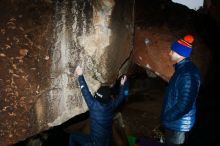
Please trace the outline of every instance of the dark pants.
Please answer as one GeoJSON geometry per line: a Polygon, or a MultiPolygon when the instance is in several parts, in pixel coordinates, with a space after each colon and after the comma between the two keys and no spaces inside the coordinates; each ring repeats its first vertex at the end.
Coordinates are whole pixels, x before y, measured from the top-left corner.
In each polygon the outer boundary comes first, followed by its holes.
{"type": "Polygon", "coordinates": [[[168,146],[179,146],[183,144],[184,144],[185,140],[185,138],[186,132],[171,131],[167,130],[165,132],[165,145],[168,146]]]}
{"type": "Polygon", "coordinates": [[[92,146],[92,142],[90,136],[85,134],[79,133],[73,133],[70,135],[69,142],[69,146],[77,146],[77,144],[79,144],[83,146],[92,146]]]}
{"type": "Polygon", "coordinates": [[[77,146],[77,144],[79,144],[83,146],[110,146],[110,142],[107,138],[107,140],[102,138],[93,138],[89,135],[88,135],[81,133],[73,133],[70,135],[69,142],[69,146],[77,146]]]}

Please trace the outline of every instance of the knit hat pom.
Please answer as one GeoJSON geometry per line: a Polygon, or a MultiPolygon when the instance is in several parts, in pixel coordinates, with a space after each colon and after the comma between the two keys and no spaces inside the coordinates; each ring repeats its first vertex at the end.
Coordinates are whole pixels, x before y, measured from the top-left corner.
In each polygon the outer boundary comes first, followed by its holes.
{"type": "Polygon", "coordinates": [[[186,35],[184,38],[185,41],[191,44],[194,42],[194,37],[191,35],[186,35]]]}

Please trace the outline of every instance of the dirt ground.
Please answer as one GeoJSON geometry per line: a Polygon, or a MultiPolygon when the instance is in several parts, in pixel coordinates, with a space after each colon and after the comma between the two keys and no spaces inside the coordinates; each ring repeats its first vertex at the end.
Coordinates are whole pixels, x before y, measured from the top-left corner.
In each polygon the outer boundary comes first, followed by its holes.
{"type": "Polygon", "coordinates": [[[124,107],[122,107],[122,113],[125,124],[125,130],[128,136],[129,135],[133,135],[139,137],[143,136],[153,138],[158,138],[158,134],[160,110],[162,105],[163,96],[166,84],[166,82],[161,79],[157,77],[155,78],[151,78],[147,76],[146,72],[140,72],[131,77],[131,79],[129,95],[128,101],[124,104],[124,107]]]}

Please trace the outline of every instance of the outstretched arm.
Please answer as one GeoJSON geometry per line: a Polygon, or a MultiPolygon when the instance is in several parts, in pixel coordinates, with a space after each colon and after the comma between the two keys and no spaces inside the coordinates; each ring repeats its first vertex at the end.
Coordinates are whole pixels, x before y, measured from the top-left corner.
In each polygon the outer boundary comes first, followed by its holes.
{"type": "Polygon", "coordinates": [[[86,82],[84,78],[82,68],[79,66],[78,65],[75,71],[75,72],[78,76],[78,79],[80,86],[81,91],[86,102],[89,108],[90,107],[91,107],[94,102],[94,100],[93,96],[92,96],[90,91],[89,90],[86,82]]]}
{"type": "Polygon", "coordinates": [[[120,85],[120,91],[118,95],[114,101],[114,108],[116,108],[120,105],[118,104],[121,104],[126,97],[127,97],[124,92],[125,92],[125,84],[128,84],[126,83],[127,81],[127,76],[125,75],[121,78],[120,85]]]}

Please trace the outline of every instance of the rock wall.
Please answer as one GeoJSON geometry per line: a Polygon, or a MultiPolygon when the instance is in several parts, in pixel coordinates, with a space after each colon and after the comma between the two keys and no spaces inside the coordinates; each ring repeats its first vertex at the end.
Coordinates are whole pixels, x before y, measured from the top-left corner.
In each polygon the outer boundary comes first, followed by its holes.
{"type": "Polygon", "coordinates": [[[94,93],[101,84],[112,84],[120,74],[125,73],[127,69],[126,65],[133,46],[133,1],[96,0],[95,1],[83,0],[58,0],[54,1],[46,0],[34,0],[30,1],[26,0],[16,1],[13,0],[9,1],[1,1],[0,9],[1,13],[0,18],[1,18],[0,27],[1,31],[0,38],[0,94],[1,92],[0,101],[0,146],[10,145],[54,126],[59,125],[78,114],[87,111],[87,107],[83,99],[78,86],[77,79],[73,72],[77,65],[81,65],[84,69],[85,77],[92,94],[94,93]]]}

